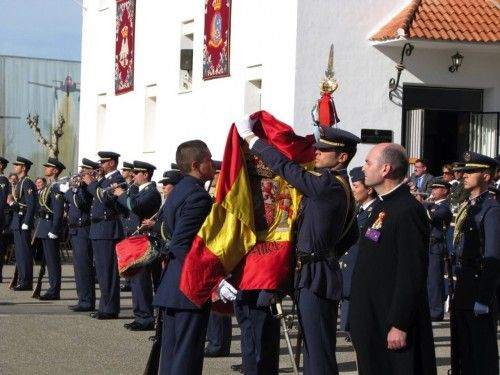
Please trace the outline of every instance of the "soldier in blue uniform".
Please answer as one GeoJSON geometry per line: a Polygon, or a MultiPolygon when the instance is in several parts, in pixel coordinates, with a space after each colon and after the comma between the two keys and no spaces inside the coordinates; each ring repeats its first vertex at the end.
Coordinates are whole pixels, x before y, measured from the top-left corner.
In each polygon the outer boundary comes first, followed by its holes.
{"type": "Polygon", "coordinates": [[[500,205],[494,200],[488,198],[488,186],[492,179],[498,163],[492,158],[469,151],[464,154],[464,186],[470,193],[469,199],[461,206],[457,215],[454,240],[457,259],[456,275],[457,279],[452,308],[454,326],[452,328],[452,341],[458,349],[459,373],[466,374],[499,374],[497,338],[497,309],[496,292],[500,278],[500,232],[499,228],[500,218],[500,205]]]}
{"type": "Polygon", "coordinates": [[[120,311],[120,291],[117,261],[115,246],[118,241],[123,238],[123,229],[116,200],[111,191],[117,186],[125,186],[125,181],[117,169],[119,154],[109,151],[100,151],[98,154],[102,171],[105,175],[99,180],[95,180],[91,175],[85,175],[81,178],[87,185],[87,190],[93,197],[91,208],[91,222],[89,238],[91,238],[97,277],[101,294],[98,311],[90,315],[97,319],[117,319],[120,311]]]}
{"type": "Polygon", "coordinates": [[[431,193],[433,198],[433,202],[423,202],[424,208],[426,208],[431,227],[429,247],[429,259],[427,285],[430,314],[432,321],[442,321],[444,316],[445,287],[444,278],[444,260],[446,248],[444,243],[447,239],[446,234],[452,218],[452,213],[447,199],[451,186],[449,183],[441,179],[435,179],[431,186],[431,193]]]}
{"type": "MultiPolygon", "coordinates": [[[[354,199],[357,204],[357,214],[356,218],[358,227],[360,231],[370,215],[377,202],[377,195],[373,188],[367,187],[364,183],[364,174],[361,167],[356,167],[350,170],[351,186],[354,199]]],[[[349,332],[350,328],[349,319],[349,304],[352,275],[360,244],[356,243],[341,257],[342,287],[342,293],[340,329],[342,331],[349,332]]],[[[349,335],[345,340],[350,341],[349,335]]]]}
{"type": "Polygon", "coordinates": [[[48,183],[40,192],[38,198],[38,220],[34,235],[42,241],[44,258],[47,265],[49,282],[49,288],[46,293],[40,296],[40,300],[60,300],[61,276],[61,263],[59,247],[59,239],[62,233],[62,227],[64,211],[64,201],[63,196],[56,184],[58,176],[65,167],[57,158],[49,157],[47,163],[43,164],[45,177],[48,179],[48,183]]]}
{"type": "Polygon", "coordinates": [[[204,142],[197,140],[185,142],[178,146],[176,154],[176,160],[181,172],[184,176],[172,192],[166,202],[161,219],[161,234],[171,238],[169,260],[163,271],[160,285],[154,299],[154,305],[165,308],[163,315],[163,331],[161,347],[161,352],[160,374],[165,375],[189,374],[194,375],[202,373],[204,344],[210,311],[210,301],[200,308],[195,305],[181,292],[179,287],[181,272],[185,258],[197,233],[211,209],[212,199],[204,187],[204,183],[212,179],[215,171],[210,151],[204,142]]]}
{"type": "MultiPolygon", "coordinates": [[[[99,164],[83,157],[80,167],[80,182],[68,188],[64,195],[65,200],[67,204],[67,218],[68,222],[70,239],[73,253],[73,261],[76,289],[78,300],[77,304],[69,307],[72,311],[79,312],[93,311],[95,308],[95,272],[93,264],[93,254],[91,242],[89,238],[90,224],[90,209],[92,202],[92,196],[87,190],[87,185],[81,180],[83,176],[88,174],[92,177],[98,174],[99,164]]],[[[61,185],[59,190],[63,191],[63,185],[61,185]]]]}
{"type": "Polygon", "coordinates": [[[7,197],[11,192],[9,180],[7,178],[4,174],[4,171],[9,162],[8,160],[0,156],[0,284],[3,280],[2,277],[2,273],[5,254],[4,231],[6,224],[6,217],[5,212],[7,205],[7,197]]]}
{"type": "MultiPolygon", "coordinates": [[[[137,228],[139,224],[137,215],[132,213],[126,209],[122,209],[121,212],[122,212],[121,217],[125,237],[130,236],[137,228]]],[[[124,161],[121,170],[121,174],[128,186],[126,191],[127,195],[135,195],[138,191],[138,187],[134,184],[133,177],[133,163],[128,162],[124,161]]],[[[131,290],[130,280],[126,277],[120,284],[120,290],[123,292],[130,292],[131,290]]]]}
{"type": "Polygon", "coordinates": [[[339,302],[342,294],[341,275],[338,259],[358,238],[358,228],[353,223],[355,206],[348,180],[346,168],[356,152],[360,139],[351,133],[335,128],[320,127],[320,136],[315,145],[316,149],[315,171],[307,171],[300,165],[288,159],[275,149],[254,135],[252,131],[254,121],[248,118],[236,123],[239,135],[249,144],[251,152],[256,153],[266,166],[286,180],[303,194],[296,237],[297,265],[296,295],[299,318],[304,340],[304,374],[339,374],[335,357],[336,341],[336,324],[339,302]]]}
{"type": "Polygon", "coordinates": [[[31,290],[33,281],[33,253],[31,245],[30,231],[33,227],[37,201],[36,188],[33,182],[27,174],[32,164],[30,160],[18,156],[14,164],[14,172],[19,178],[12,196],[8,198],[8,203],[13,209],[13,215],[10,227],[13,233],[14,237],[16,261],[16,267],[18,271],[18,284],[12,289],[17,290],[31,290]]]}
{"type": "MultiPolygon", "coordinates": [[[[159,210],[161,203],[161,196],[156,187],[155,183],[151,181],[155,169],[154,165],[141,161],[133,161],[133,178],[134,184],[138,189],[137,194],[132,194],[126,193],[124,189],[118,188],[114,189],[114,194],[117,198],[119,204],[124,208],[137,217],[137,222],[140,223],[145,219],[151,218],[159,210]]],[[[151,272],[151,268],[148,264],[141,272],[130,279],[132,294],[134,321],[125,324],[124,327],[133,331],[141,331],[154,329],[154,320],[152,303],[153,295],[151,272]]]]}

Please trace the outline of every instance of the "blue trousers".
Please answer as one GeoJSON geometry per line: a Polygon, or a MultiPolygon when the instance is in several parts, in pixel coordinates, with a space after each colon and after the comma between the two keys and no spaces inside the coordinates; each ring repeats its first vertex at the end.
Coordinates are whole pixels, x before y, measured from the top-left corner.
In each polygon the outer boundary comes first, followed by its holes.
{"type": "Polygon", "coordinates": [[[151,274],[151,270],[149,266],[145,266],[143,271],[131,278],[130,279],[130,283],[132,294],[132,299],[134,318],[136,322],[142,325],[148,325],[154,322],[153,307],[152,308],[153,292],[151,274]]]}
{"type": "Polygon", "coordinates": [[[160,371],[160,375],[180,375],[178,374],[195,375],[202,374],[204,354],[204,345],[210,312],[210,305],[208,304],[201,309],[197,310],[183,310],[170,308],[166,308],[163,317],[163,330],[161,348],[160,371]]]}
{"type": "Polygon", "coordinates": [[[348,332],[350,331],[349,312],[349,303],[350,303],[349,299],[343,299],[341,303],[340,310],[340,315],[341,313],[340,320],[340,331],[348,332]]]}
{"type": "Polygon", "coordinates": [[[33,253],[31,245],[30,231],[19,231],[15,230],[13,231],[15,247],[16,265],[18,272],[18,285],[25,286],[32,288],[33,280],[33,253]]]}
{"type": "Polygon", "coordinates": [[[241,330],[241,344],[243,371],[245,375],[271,375],[278,374],[279,366],[280,323],[280,321],[272,316],[269,306],[256,306],[256,298],[252,299],[242,300],[235,301],[234,305],[235,315],[241,330]]]}
{"type": "Polygon", "coordinates": [[[427,282],[428,298],[431,318],[441,318],[444,314],[445,287],[444,276],[444,263],[443,256],[440,254],[429,253],[428,276],[427,282]]]}
{"type": "Polygon", "coordinates": [[[120,310],[120,290],[118,269],[115,248],[116,240],[92,240],[92,248],[95,261],[96,273],[99,285],[101,296],[100,298],[98,312],[112,314],[119,314],[120,310]]]}
{"type": "Polygon", "coordinates": [[[211,352],[217,352],[225,355],[229,355],[232,336],[232,325],[230,316],[224,316],[211,312],[210,315],[207,332],[207,336],[206,338],[208,343],[205,349],[211,352]]]}
{"type": "Polygon", "coordinates": [[[333,375],[338,374],[338,368],[335,354],[336,348],[336,327],[339,301],[336,301],[322,298],[305,288],[300,288],[298,298],[298,314],[303,334],[304,371],[304,375],[319,375],[323,374],[333,375]]]}
{"type": "Polygon", "coordinates": [[[46,262],[48,274],[49,283],[49,287],[46,293],[52,295],[59,296],[61,287],[61,263],[58,240],[45,238],[41,240],[43,245],[44,258],[46,262]]]}
{"type": "Polygon", "coordinates": [[[88,308],[95,308],[95,281],[93,261],[93,254],[91,242],[88,238],[76,235],[71,236],[71,241],[73,252],[73,262],[77,295],[78,297],[78,304],[83,307],[88,308]]]}

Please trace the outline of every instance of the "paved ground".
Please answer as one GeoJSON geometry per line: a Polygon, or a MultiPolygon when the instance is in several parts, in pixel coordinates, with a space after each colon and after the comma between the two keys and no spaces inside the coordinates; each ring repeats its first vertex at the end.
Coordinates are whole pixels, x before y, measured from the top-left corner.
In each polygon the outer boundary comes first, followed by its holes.
{"type": "MultiPolygon", "coordinates": [[[[6,265],[4,269],[4,283],[0,285],[0,375],[13,374],[142,374],[146,363],[151,345],[148,338],[153,332],[129,332],[122,327],[124,323],[131,321],[132,317],[130,293],[122,293],[122,312],[119,320],[97,321],[89,317],[87,313],[75,313],[67,309],[68,305],[76,304],[72,265],[63,265],[62,296],[60,301],[40,301],[30,298],[32,292],[14,292],[8,289],[8,284],[13,273],[13,265],[6,265]]],[[[235,375],[230,369],[230,365],[240,363],[239,330],[233,318],[233,340],[231,346],[231,355],[226,358],[207,358],[204,363],[204,374],[235,375]]],[[[445,374],[449,366],[449,321],[434,324],[435,342],[439,374],[445,374]]],[[[352,347],[339,334],[337,356],[340,372],[344,374],[356,374],[355,356],[352,347]]],[[[293,373],[284,339],[282,339],[280,363],[281,373],[293,373]]],[[[291,331],[292,341],[295,344],[295,331],[291,331]]],[[[49,282],[45,277],[44,286],[49,282]]],[[[39,267],[35,266],[35,276],[39,267]]]]}

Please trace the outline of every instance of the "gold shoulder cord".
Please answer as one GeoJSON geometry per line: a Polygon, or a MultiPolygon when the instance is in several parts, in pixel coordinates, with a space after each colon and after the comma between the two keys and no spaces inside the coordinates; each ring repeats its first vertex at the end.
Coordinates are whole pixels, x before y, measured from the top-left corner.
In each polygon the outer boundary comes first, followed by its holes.
{"type": "Polygon", "coordinates": [[[24,183],[29,177],[26,176],[21,179],[21,180],[16,186],[16,187],[14,190],[13,198],[16,203],[23,207],[27,207],[27,205],[21,202],[20,201],[20,200],[22,196],[24,183]],[[18,189],[19,187],[19,191],[18,189]]]}
{"type": "Polygon", "coordinates": [[[42,191],[39,196],[39,202],[40,206],[41,206],[51,213],[53,213],[53,211],[47,206],[48,197],[52,189],[52,187],[50,186],[46,186],[42,191]]]}
{"type": "Polygon", "coordinates": [[[458,246],[459,243],[461,239],[463,232],[462,228],[464,223],[467,216],[468,201],[464,201],[466,202],[463,202],[459,209],[455,222],[455,228],[453,234],[453,243],[455,247],[458,246]]]}
{"type": "Polygon", "coordinates": [[[340,237],[339,236],[339,240],[343,238],[347,233],[352,225],[353,222],[355,217],[354,212],[354,206],[352,203],[353,199],[352,194],[346,181],[341,176],[335,175],[336,179],[338,180],[342,187],[346,195],[347,207],[346,216],[344,220],[344,226],[343,231],[340,237]],[[349,222],[346,226],[346,224],[346,223],[349,217],[349,222]]]}

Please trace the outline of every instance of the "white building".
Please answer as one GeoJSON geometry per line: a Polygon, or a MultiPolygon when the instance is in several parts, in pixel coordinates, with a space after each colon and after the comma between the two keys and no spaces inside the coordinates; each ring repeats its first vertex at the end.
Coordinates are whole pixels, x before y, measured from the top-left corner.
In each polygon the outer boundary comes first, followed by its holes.
{"type": "MultiPolygon", "coordinates": [[[[335,46],[335,73],[339,86],[334,97],[341,121],[339,126],[360,135],[362,129],[389,130],[393,140],[406,146],[411,157],[425,157],[431,160],[433,172],[438,173],[441,164],[459,159],[464,150],[471,149],[494,155],[498,153],[499,124],[498,113],[479,115],[475,113],[500,111],[500,9],[496,0],[471,0],[460,8],[452,7],[452,0],[360,0],[353,2],[338,0],[233,0],[231,4],[230,77],[202,80],[202,59],[205,2],[212,0],[186,0],[179,2],[156,0],[136,0],[135,59],[134,91],[115,97],[114,74],[116,0],[85,0],[84,4],[83,25],[79,157],[95,157],[97,150],[113,150],[121,153],[124,160],[147,160],[165,171],[174,160],[176,146],[183,141],[196,138],[206,141],[216,159],[221,159],[229,125],[244,114],[263,108],[294,127],[299,134],[310,133],[311,107],[319,95],[318,85],[325,72],[330,44],[335,46]],[[400,62],[403,46],[407,42],[414,47],[411,55],[405,57],[398,88],[389,100],[389,79],[397,77],[395,64],[400,62]],[[462,66],[450,73],[451,58],[457,51],[463,56],[462,66]],[[180,51],[192,49],[192,70],[182,70],[191,54],[180,51]]],[[[352,166],[361,164],[371,144],[364,143],[360,147],[352,166]]]]}

